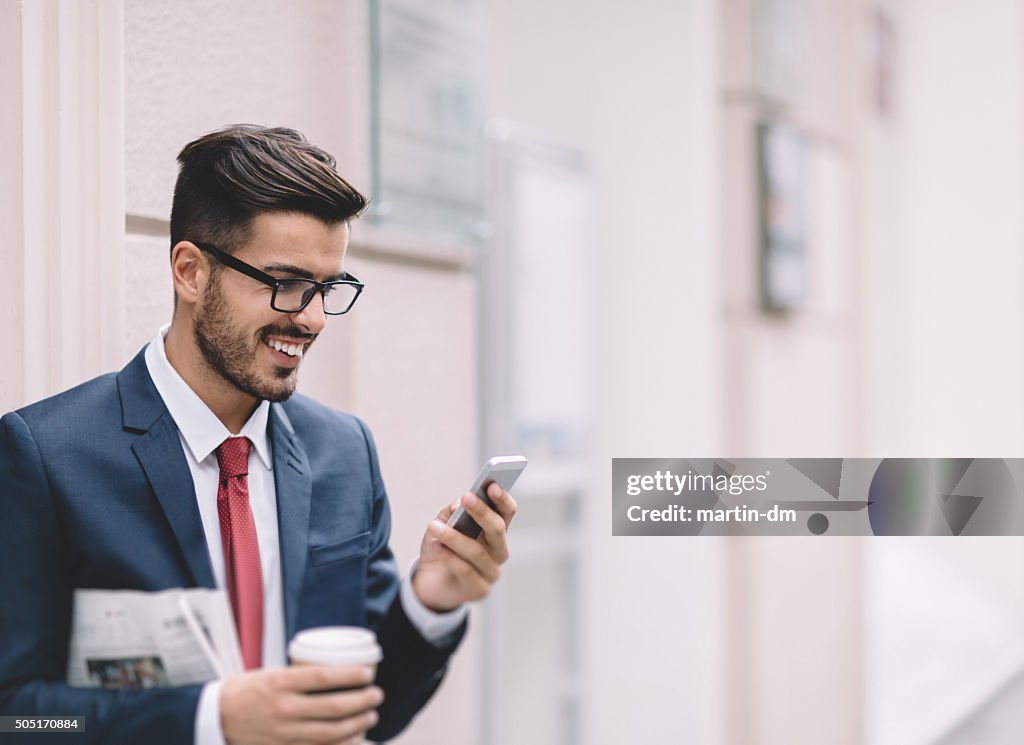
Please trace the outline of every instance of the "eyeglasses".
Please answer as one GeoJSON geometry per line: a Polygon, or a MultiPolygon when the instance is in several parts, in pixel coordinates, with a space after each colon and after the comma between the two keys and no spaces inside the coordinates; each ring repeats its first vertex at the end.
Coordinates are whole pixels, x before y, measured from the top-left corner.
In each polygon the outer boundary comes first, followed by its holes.
{"type": "Polygon", "coordinates": [[[364,288],[364,284],[347,272],[346,279],[324,282],[303,278],[276,278],[207,243],[193,242],[200,249],[213,255],[221,264],[248,276],[272,288],[271,307],[278,312],[287,313],[295,313],[304,309],[318,291],[322,296],[325,315],[342,315],[349,311],[364,288]]]}

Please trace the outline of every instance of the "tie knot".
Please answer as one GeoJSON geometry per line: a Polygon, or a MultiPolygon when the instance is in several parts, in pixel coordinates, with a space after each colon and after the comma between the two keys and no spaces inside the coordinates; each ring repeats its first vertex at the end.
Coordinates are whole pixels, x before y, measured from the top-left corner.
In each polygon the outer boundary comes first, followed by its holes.
{"type": "Polygon", "coordinates": [[[221,479],[231,478],[248,474],[248,458],[251,444],[247,437],[228,437],[216,450],[220,471],[221,479]]]}

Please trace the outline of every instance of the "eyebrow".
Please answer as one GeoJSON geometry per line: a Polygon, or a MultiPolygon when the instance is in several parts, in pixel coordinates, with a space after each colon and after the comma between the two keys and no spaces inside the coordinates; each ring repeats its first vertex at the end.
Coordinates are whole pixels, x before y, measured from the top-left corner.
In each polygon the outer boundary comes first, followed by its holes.
{"type": "MultiPolygon", "coordinates": [[[[263,267],[263,272],[280,272],[292,274],[307,279],[315,279],[314,275],[307,270],[287,264],[279,263],[271,263],[263,267]]],[[[322,281],[328,282],[346,279],[348,276],[347,272],[342,272],[330,276],[322,281]]]]}

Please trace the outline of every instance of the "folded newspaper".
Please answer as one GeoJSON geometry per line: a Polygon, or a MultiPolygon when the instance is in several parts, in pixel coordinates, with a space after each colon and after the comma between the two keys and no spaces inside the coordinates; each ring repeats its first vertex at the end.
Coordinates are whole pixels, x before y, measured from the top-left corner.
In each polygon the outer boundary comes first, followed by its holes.
{"type": "Polygon", "coordinates": [[[243,672],[243,663],[230,605],[224,590],[200,589],[173,589],[160,592],[89,590],[75,590],[67,679],[72,686],[134,689],[197,684],[243,672]]]}

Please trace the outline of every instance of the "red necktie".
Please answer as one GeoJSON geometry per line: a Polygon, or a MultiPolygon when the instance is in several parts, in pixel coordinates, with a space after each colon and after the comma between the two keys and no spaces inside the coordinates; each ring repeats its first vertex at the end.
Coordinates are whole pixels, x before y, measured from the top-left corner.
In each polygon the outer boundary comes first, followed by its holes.
{"type": "Polygon", "coordinates": [[[260,668],[263,636],[263,594],[261,565],[255,524],[249,500],[248,479],[248,461],[250,442],[246,437],[232,437],[225,440],[216,451],[220,469],[217,501],[228,591],[238,630],[245,669],[260,668]]]}

